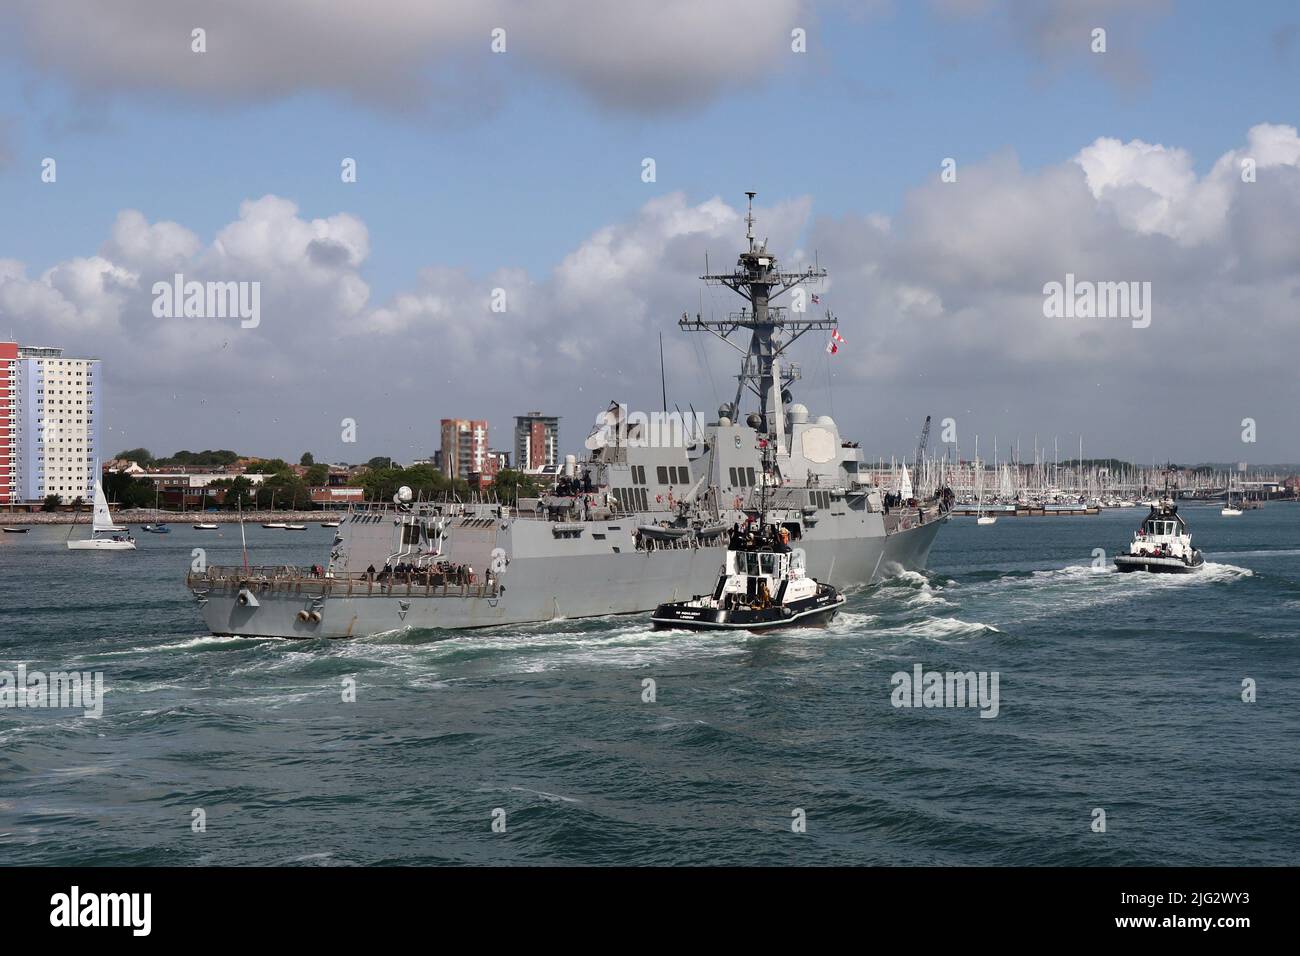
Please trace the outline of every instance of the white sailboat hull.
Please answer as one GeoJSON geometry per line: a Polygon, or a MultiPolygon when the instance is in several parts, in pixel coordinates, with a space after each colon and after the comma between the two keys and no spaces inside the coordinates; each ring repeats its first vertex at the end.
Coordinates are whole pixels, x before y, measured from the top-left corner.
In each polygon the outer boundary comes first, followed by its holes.
{"type": "Polygon", "coordinates": [[[136,550],[136,543],[132,540],[92,539],[67,540],[67,547],[72,550],[136,550]]]}

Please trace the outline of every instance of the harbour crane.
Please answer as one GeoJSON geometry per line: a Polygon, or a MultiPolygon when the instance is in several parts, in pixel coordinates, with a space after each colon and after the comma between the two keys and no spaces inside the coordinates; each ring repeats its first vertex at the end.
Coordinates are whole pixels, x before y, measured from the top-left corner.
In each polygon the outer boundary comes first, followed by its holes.
{"type": "Polygon", "coordinates": [[[917,448],[912,469],[912,484],[919,496],[921,473],[921,466],[924,455],[928,447],[928,442],[931,424],[931,416],[927,415],[922,429],[917,448]]]}

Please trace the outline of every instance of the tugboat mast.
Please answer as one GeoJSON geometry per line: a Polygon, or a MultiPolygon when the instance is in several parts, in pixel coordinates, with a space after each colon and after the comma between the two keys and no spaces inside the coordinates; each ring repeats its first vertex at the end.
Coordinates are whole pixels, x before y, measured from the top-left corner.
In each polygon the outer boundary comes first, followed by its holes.
{"type": "MultiPolygon", "coordinates": [[[[750,308],[730,313],[725,320],[705,320],[698,313],[693,320],[684,313],[678,324],[683,330],[711,332],[743,355],[735,400],[728,407],[732,420],[738,419],[741,398],[746,387],[757,397],[759,406],[757,430],[774,443],[778,457],[786,455],[784,405],[792,400],[787,387],[800,378],[799,366],[792,363],[782,366],[781,357],[787,348],[809,330],[836,330],[839,320],[827,310],[824,318],[795,317],[789,308],[770,304],[781,295],[797,286],[821,282],[827,270],[811,267],[802,272],[783,272],[778,267],[776,258],[768,252],[766,239],[757,245],[753,232],[754,218],[751,205],[756,192],[747,191],[748,209],[746,218],[748,250],[740,254],[736,269],[731,273],[703,275],[699,277],[708,284],[725,286],[748,300],[750,308]],[[739,328],[751,330],[748,348],[742,348],[728,337],[739,328]]],[[[806,300],[801,296],[795,303],[794,312],[806,312],[806,300]]]]}

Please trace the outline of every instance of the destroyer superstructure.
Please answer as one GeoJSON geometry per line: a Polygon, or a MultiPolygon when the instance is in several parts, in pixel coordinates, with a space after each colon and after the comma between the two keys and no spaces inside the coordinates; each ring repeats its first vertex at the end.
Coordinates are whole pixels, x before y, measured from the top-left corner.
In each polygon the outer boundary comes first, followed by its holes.
{"type": "Polygon", "coordinates": [[[738,293],[747,305],[722,319],[681,318],[682,330],[710,332],[743,354],[735,399],[720,408],[714,421],[634,412],[612,401],[587,439],[584,459],[569,461],[557,484],[539,497],[512,503],[418,502],[399,494],[391,505],[356,508],[342,521],[325,567],[213,567],[190,572],[186,579],[213,633],[291,637],[350,637],[402,628],[468,628],[653,610],[659,604],[701,593],[713,586],[732,525],[756,514],[760,491],[765,491],[768,516],[805,555],[807,573],[842,588],[870,583],[901,571],[924,569],[933,540],[947,517],[947,498],[935,492],[887,496],[873,481],[857,443],[845,440],[830,416],[815,417],[790,394],[799,368],[783,360],[787,349],[809,330],[838,330],[835,316],[805,317],[801,309],[773,304],[781,295],[812,286],[825,278],[825,270],[782,271],[765,244],[754,239],[751,192],[746,247],[732,272],[700,277],[738,293]],[[741,400],[749,393],[757,407],[745,416],[741,400]],[[774,450],[767,465],[758,450],[765,442],[774,450]]]}

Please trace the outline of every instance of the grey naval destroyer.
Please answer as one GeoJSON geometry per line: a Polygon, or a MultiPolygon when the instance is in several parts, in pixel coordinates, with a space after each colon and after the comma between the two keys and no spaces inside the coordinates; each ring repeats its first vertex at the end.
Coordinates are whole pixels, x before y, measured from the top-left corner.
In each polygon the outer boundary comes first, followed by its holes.
{"type": "Polygon", "coordinates": [[[800,368],[784,359],[788,348],[810,330],[838,332],[838,320],[828,311],[820,318],[774,302],[787,293],[816,301],[804,288],[825,279],[826,270],[782,271],[766,243],[754,240],[753,195],[748,192],[747,247],[732,272],[703,275],[704,282],[725,287],[746,300],[740,310],[718,320],[682,316],[681,330],[712,333],[742,354],[735,398],[709,422],[631,413],[617,401],[598,417],[581,460],[570,455],[554,486],[537,498],[514,503],[413,501],[405,488],[389,504],[358,506],[341,521],[326,565],[308,568],[211,565],[188,573],[186,582],[213,634],[302,638],[346,638],[407,628],[466,629],[648,611],[708,591],[718,578],[733,526],[755,516],[765,493],[768,520],[787,531],[810,576],[842,588],[866,585],[908,570],[923,570],[952,498],[941,491],[901,501],[875,484],[857,443],[844,439],[831,416],[814,417],[790,394],[800,368]],[[741,402],[751,395],[756,407],[745,415],[741,402]]]}

